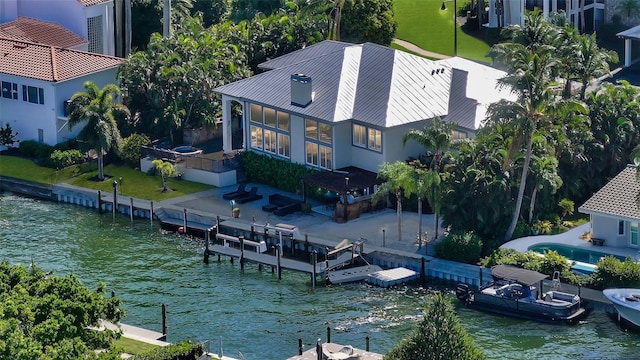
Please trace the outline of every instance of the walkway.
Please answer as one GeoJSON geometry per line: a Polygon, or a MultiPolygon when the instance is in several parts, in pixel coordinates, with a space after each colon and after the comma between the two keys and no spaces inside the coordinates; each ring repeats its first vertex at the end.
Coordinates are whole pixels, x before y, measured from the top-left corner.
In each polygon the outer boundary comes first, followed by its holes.
{"type": "Polygon", "coordinates": [[[433,59],[441,60],[442,59],[447,59],[451,57],[447,55],[437,53],[425,50],[421,48],[414,44],[404,40],[397,39],[393,39],[393,43],[394,43],[414,53],[433,59]]]}

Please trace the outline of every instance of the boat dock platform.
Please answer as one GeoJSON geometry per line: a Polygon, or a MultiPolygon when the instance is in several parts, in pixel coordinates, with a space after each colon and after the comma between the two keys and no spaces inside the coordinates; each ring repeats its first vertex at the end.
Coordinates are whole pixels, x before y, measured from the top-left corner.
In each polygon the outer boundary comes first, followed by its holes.
{"type": "Polygon", "coordinates": [[[415,279],[418,278],[418,273],[412,270],[401,267],[397,268],[378,271],[373,273],[369,275],[366,281],[371,284],[382,287],[386,288],[402,284],[415,279]]]}
{"type": "Polygon", "coordinates": [[[288,358],[287,360],[316,360],[320,359],[363,360],[382,360],[384,355],[360,349],[333,343],[319,343],[313,348],[293,357],[288,358]],[[320,350],[323,354],[317,354],[320,350]]]}

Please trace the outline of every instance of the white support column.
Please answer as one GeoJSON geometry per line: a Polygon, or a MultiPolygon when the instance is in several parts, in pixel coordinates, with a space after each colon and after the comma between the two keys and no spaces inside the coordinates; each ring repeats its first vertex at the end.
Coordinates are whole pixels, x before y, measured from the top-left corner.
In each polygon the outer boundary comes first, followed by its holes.
{"type": "Polygon", "coordinates": [[[557,12],[558,10],[558,0],[551,0],[552,4],[551,7],[552,5],[551,11],[553,12],[557,12]]]}
{"type": "Polygon", "coordinates": [[[632,39],[628,38],[625,38],[624,43],[624,67],[628,67],[631,65],[632,53],[632,39]]]}
{"type": "Polygon", "coordinates": [[[496,13],[496,1],[498,0],[489,0],[489,12],[488,17],[489,21],[488,26],[491,28],[496,28],[498,25],[498,17],[496,13]]]}
{"type": "Polygon", "coordinates": [[[222,123],[223,153],[230,153],[232,150],[232,126],[231,121],[232,119],[231,102],[232,101],[230,97],[223,95],[222,98],[222,123]]]}
{"type": "Polygon", "coordinates": [[[544,0],[543,3],[543,19],[548,20],[549,18],[550,8],[550,0],[544,0]]]}

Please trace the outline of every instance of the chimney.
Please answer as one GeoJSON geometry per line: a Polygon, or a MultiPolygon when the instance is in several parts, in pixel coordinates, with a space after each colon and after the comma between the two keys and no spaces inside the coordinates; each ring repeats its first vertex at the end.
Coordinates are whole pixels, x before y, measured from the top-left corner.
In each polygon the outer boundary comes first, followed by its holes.
{"type": "Polygon", "coordinates": [[[309,76],[302,74],[292,74],[291,77],[291,104],[296,106],[305,107],[309,105],[312,101],[312,80],[309,76]]]}

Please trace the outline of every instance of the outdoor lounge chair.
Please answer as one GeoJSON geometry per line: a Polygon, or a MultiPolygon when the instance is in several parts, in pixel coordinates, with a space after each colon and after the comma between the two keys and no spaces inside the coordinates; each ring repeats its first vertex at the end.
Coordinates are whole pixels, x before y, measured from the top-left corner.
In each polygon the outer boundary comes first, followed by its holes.
{"type": "Polygon", "coordinates": [[[264,198],[263,197],[263,195],[257,194],[258,188],[254,186],[252,186],[250,190],[245,194],[235,197],[234,199],[236,203],[245,203],[264,198]]]}
{"type": "Polygon", "coordinates": [[[240,183],[242,184],[238,184],[238,188],[235,191],[223,194],[223,199],[227,200],[231,200],[239,196],[247,194],[248,192],[246,189],[246,184],[240,183]]]}

